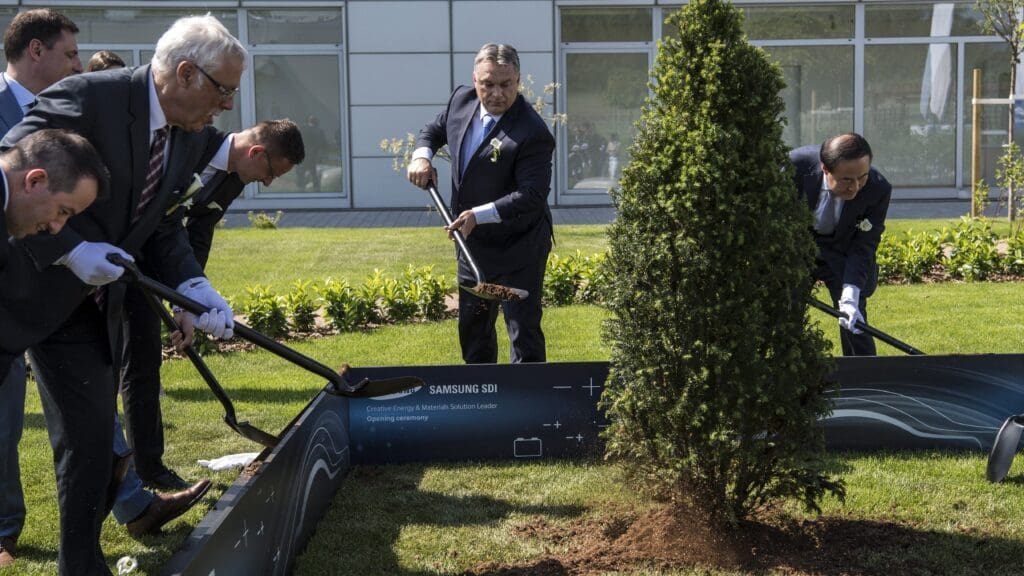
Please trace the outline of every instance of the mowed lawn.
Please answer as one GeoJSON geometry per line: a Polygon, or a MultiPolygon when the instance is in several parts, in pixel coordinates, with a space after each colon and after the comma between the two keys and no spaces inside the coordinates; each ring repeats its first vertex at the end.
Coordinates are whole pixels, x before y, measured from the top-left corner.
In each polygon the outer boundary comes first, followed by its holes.
{"type": "MultiPolygon", "coordinates": [[[[616,467],[581,463],[531,465],[384,467],[370,476],[406,486],[393,494],[364,487],[365,472],[354,474],[328,514],[331,529],[320,530],[296,569],[298,574],[457,574],[486,561],[527,562],[538,553],[540,544],[514,541],[503,545],[523,514],[550,514],[553,521],[584,515],[603,502],[621,500],[631,507],[646,504],[621,485],[616,467]],[[454,506],[452,519],[432,518],[431,506],[454,506]],[[382,515],[377,507],[410,511],[382,515]],[[570,491],[570,486],[597,486],[570,491]]],[[[284,293],[296,279],[320,282],[330,276],[358,283],[377,267],[396,277],[408,265],[435,265],[435,271],[454,276],[452,248],[439,229],[225,229],[218,232],[208,272],[214,285],[238,303],[245,299],[245,287],[260,283],[284,293]]],[[[830,502],[829,512],[866,517],[907,517],[919,524],[950,530],[967,529],[999,541],[1020,542],[1024,488],[1018,483],[990,487],[979,481],[984,467],[984,455],[897,454],[877,457],[840,456],[835,464],[849,480],[850,499],[844,508],[830,502]],[[936,480],[921,484],[911,477],[925,469],[936,480]],[[954,519],[949,508],[927,504],[934,501],[956,503],[954,519]]],[[[1017,283],[882,286],[871,300],[871,323],[931,354],[1024,353],[1024,285],[1017,283]]],[[[238,472],[209,473],[195,461],[260,448],[230,431],[221,420],[222,410],[189,363],[177,359],[163,366],[167,462],[188,479],[213,478],[215,486],[201,504],[159,536],[136,542],[110,518],[105,526],[103,546],[112,566],[120,556],[133,555],[141,562],[138,573],[155,574],[238,472]]],[[[281,430],[324,384],[321,380],[264,352],[257,351],[210,356],[207,361],[235,402],[239,419],[274,432],[281,430]]],[[[394,326],[292,343],[297,349],[334,367],[344,361],[356,366],[459,364],[455,320],[434,323],[394,326]]],[[[58,528],[52,460],[36,390],[29,386],[21,462],[28,509],[27,525],[20,541],[18,574],[51,574],[55,572],[58,528]]],[[[609,356],[599,333],[606,312],[592,305],[547,309],[544,320],[550,362],[605,360],[609,356]]],[[[604,250],[607,243],[602,226],[569,226],[557,228],[555,253],[587,255],[604,250]]],[[[954,221],[894,221],[889,228],[922,230],[949,225],[954,221]]],[[[814,311],[813,315],[838,349],[836,321],[814,311]]],[[[879,343],[880,354],[900,353],[879,343]]],[[[507,343],[503,338],[501,360],[507,362],[507,343]]]]}

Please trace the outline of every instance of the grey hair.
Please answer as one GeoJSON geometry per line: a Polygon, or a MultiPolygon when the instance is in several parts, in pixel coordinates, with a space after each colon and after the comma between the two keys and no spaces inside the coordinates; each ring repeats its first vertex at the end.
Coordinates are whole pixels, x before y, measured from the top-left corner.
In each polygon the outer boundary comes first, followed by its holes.
{"type": "Polygon", "coordinates": [[[474,68],[478,65],[484,62],[492,62],[498,65],[512,65],[518,75],[520,70],[520,66],[518,54],[516,50],[513,46],[506,44],[502,44],[488,43],[481,47],[476,56],[474,62],[474,68]]]}
{"type": "Polygon", "coordinates": [[[154,74],[162,77],[174,71],[180,62],[188,60],[206,70],[217,70],[225,58],[231,56],[241,59],[244,70],[247,52],[240,42],[212,15],[208,14],[204,16],[191,16],[178,19],[159,39],[151,62],[154,74]]]}

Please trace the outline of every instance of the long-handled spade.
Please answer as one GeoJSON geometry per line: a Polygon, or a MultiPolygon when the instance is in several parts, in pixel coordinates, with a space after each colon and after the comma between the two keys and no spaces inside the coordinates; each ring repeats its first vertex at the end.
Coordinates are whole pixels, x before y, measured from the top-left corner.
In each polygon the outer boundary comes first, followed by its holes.
{"type": "MultiPolygon", "coordinates": [[[[196,350],[190,344],[183,349],[185,353],[222,405],[225,411],[224,420],[229,427],[240,435],[259,444],[272,448],[277,445],[279,438],[269,433],[259,429],[245,421],[238,422],[233,404],[215,377],[196,350]]],[[[171,333],[178,330],[179,326],[157,297],[147,291],[145,295],[149,304],[160,317],[171,333]]]]}
{"type": "MultiPolygon", "coordinates": [[[[424,385],[422,378],[410,376],[371,380],[366,378],[354,384],[347,380],[345,371],[338,373],[327,366],[290,348],[239,322],[235,322],[234,331],[237,335],[286,360],[326,379],[331,384],[327,388],[328,393],[354,398],[378,397],[401,392],[424,385]]],[[[142,274],[135,265],[116,254],[107,255],[108,260],[125,269],[127,279],[134,281],[143,289],[194,314],[202,314],[208,311],[207,307],[142,274]]]]}
{"type": "MultiPolygon", "coordinates": [[[[482,298],[492,300],[504,300],[517,301],[527,298],[529,294],[526,290],[485,282],[478,266],[471,254],[462,235],[458,230],[454,230],[452,234],[473,274],[476,284],[475,286],[461,285],[462,288],[482,298]]],[[[430,183],[428,190],[437,209],[448,227],[452,224],[453,219],[434,185],[430,183]]]]}
{"type": "Polygon", "coordinates": [[[1024,413],[1007,417],[997,434],[987,462],[986,477],[991,482],[1001,482],[1006,476],[1012,464],[1017,451],[1024,426],[1024,413]]]}
{"type": "MultiPolygon", "coordinates": [[[[858,320],[855,327],[910,355],[925,355],[925,353],[918,349],[858,320]]],[[[838,310],[813,297],[809,299],[810,305],[838,319],[846,318],[847,316],[838,310]]]]}

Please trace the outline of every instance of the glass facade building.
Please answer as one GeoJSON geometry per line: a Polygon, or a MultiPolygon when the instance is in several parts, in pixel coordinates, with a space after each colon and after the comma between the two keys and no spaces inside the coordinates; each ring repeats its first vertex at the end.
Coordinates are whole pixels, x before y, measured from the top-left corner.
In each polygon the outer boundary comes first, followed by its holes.
{"type": "MultiPolygon", "coordinates": [[[[648,71],[655,59],[658,39],[675,33],[663,20],[682,3],[647,0],[357,0],[64,1],[0,0],[0,24],[5,26],[17,11],[44,5],[62,10],[78,24],[83,61],[99,49],[115,50],[131,64],[148,62],[157,37],[180,15],[213,13],[249,48],[250,57],[233,110],[217,118],[219,128],[237,129],[263,119],[288,117],[302,125],[308,152],[306,162],[270,186],[250,185],[234,207],[242,209],[327,209],[422,208],[430,203],[423,193],[409,184],[379,143],[416,132],[444,106],[453,87],[471,83],[472,58],[479,47],[489,41],[507,42],[519,48],[525,86],[545,102],[545,115],[566,114],[567,121],[554,127],[558,143],[550,202],[557,205],[608,205],[608,192],[628,162],[634,123],[648,94],[648,71]],[[544,93],[544,85],[559,84],[554,93],[544,93]]],[[[785,78],[786,140],[792,146],[817,143],[830,134],[853,130],[862,133],[873,145],[876,164],[893,183],[895,198],[967,198],[971,183],[972,69],[982,69],[982,97],[1006,97],[1009,93],[1010,50],[1000,38],[981,34],[980,16],[969,2],[824,1],[799,2],[736,1],[745,15],[748,37],[778,62],[785,78]]],[[[991,184],[1007,130],[1007,107],[985,106],[982,115],[982,174],[991,184]]],[[[451,177],[447,165],[437,162],[443,184],[451,177]]]]}

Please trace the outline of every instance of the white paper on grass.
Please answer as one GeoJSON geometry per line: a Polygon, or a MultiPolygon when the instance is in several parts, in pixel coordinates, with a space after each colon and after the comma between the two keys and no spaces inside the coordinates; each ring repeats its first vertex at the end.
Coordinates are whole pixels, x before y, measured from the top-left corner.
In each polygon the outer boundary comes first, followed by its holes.
{"type": "Polygon", "coordinates": [[[220,471],[235,468],[240,468],[246,466],[252,462],[259,454],[257,451],[250,453],[242,453],[223,456],[212,460],[205,460],[201,459],[196,461],[201,465],[215,471],[220,471]]]}

